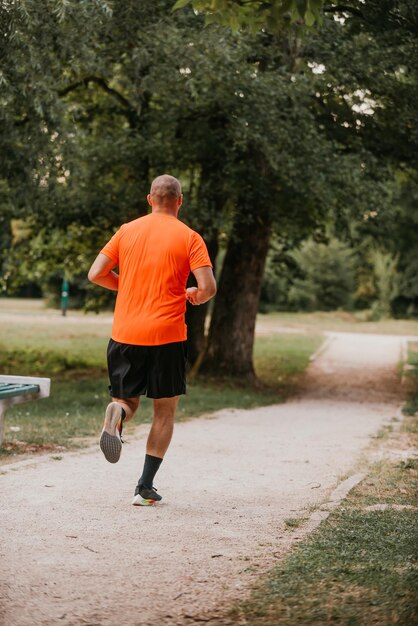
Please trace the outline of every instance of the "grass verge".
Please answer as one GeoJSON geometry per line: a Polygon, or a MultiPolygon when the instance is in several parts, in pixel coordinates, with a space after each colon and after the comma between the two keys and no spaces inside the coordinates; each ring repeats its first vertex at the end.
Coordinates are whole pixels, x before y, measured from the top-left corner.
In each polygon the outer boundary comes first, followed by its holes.
{"type": "Polygon", "coordinates": [[[405,383],[407,395],[407,400],[403,412],[407,415],[413,415],[418,412],[418,342],[408,342],[407,367],[405,371],[405,383]]]}
{"type": "MultiPolygon", "coordinates": [[[[416,591],[418,584],[417,512],[418,508],[418,460],[399,456],[398,460],[383,460],[371,467],[367,477],[352,491],[340,507],[307,539],[298,545],[291,555],[280,564],[253,594],[249,601],[234,608],[228,623],[252,626],[323,626],[329,624],[345,626],[411,626],[418,623],[418,609],[416,591]]],[[[414,417],[410,416],[405,419],[402,431],[391,435],[391,447],[409,449],[416,426],[414,417]]]]}
{"type": "MultiPolygon", "coordinates": [[[[84,445],[83,438],[97,435],[102,425],[104,410],[109,399],[106,378],[101,372],[105,356],[106,338],[74,338],[72,349],[67,348],[68,354],[64,357],[59,345],[55,350],[50,342],[47,350],[49,357],[45,361],[45,352],[40,352],[35,348],[8,350],[9,357],[14,366],[7,371],[52,376],[51,397],[40,401],[19,405],[8,410],[5,419],[5,440],[0,454],[5,455],[84,445]]],[[[288,394],[296,377],[306,369],[310,356],[322,341],[321,335],[289,336],[276,336],[257,338],[255,348],[255,364],[258,375],[267,386],[263,389],[254,389],[226,383],[208,383],[198,380],[189,385],[187,395],[181,398],[176,418],[181,420],[226,408],[251,408],[281,402],[288,394]]],[[[152,402],[144,397],[134,423],[127,424],[127,436],[137,424],[150,422],[152,418],[152,402]]]]}

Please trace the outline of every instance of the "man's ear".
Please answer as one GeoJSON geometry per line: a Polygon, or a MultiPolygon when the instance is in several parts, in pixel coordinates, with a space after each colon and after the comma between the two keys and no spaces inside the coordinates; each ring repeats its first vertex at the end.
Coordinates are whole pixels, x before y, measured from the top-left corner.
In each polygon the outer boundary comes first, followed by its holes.
{"type": "Polygon", "coordinates": [[[182,194],[178,197],[177,201],[179,209],[182,205],[183,201],[183,194],[182,194]]]}
{"type": "Polygon", "coordinates": [[[152,206],[152,198],[150,194],[147,195],[147,200],[149,205],[152,206]]]}

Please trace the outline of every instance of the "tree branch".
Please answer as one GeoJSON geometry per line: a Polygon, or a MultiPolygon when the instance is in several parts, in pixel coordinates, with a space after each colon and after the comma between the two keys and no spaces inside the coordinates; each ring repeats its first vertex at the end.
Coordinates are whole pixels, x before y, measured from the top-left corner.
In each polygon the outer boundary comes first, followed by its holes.
{"type": "Polygon", "coordinates": [[[87,87],[90,83],[94,83],[98,85],[107,93],[111,95],[118,100],[118,101],[123,107],[133,111],[134,109],[128,99],[126,98],[116,90],[110,87],[109,86],[104,79],[96,76],[89,76],[81,80],[66,87],[58,92],[58,96],[62,97],[75,90],[81,87],[87,87]]]}
{"type": "MultiPolygon", "coordinates": [[[[76,90],[81,87],[87,88],[90,83],[96,84],[100,87],[107,93],[112,96],[122,105],[125,110],[124,113],[128,119],[131,127],[133,128],[137,126],[138,120],[138,114],[136,110],[129,101],[129,100],[116,90],[110,87],[109,86],[104,79],[93,75],[94,76],[89,76],[66,87],[58,91],[57,93],[59,97],[64,97],[69,93],[76,90]]],[[[17,127],[22,126],[28,123],[30,119],[28,115],[25,115],[22,119],[18,120],[13,124],[17,127]]]]}

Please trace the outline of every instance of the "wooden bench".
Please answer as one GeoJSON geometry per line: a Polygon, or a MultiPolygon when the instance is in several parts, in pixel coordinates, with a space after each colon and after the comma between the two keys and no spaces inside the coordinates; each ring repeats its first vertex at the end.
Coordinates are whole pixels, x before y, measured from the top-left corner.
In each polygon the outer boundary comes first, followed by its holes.
{"type": "Polygon", "coordinates": [[[0,446],[2,445],[4,434],[4,416],[7,409],[11,406],[21,403],[48,397],[50,394],[50,379],[46,378],[19,376],[0,375],[0,446]]]}

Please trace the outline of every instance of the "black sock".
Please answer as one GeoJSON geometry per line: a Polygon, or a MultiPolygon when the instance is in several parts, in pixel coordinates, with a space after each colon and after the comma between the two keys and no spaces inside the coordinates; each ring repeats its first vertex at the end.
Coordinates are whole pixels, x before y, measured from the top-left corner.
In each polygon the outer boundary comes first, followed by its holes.
{"type": "Polygon", "coordinates": [[[146,454],[145,459],[143,471],[141,476],[138,482],[138,485],[141,485],[148,489],[151,489],[153,485],[153,480],[160,466],[163,459],[161,458],[146,454]]]}

